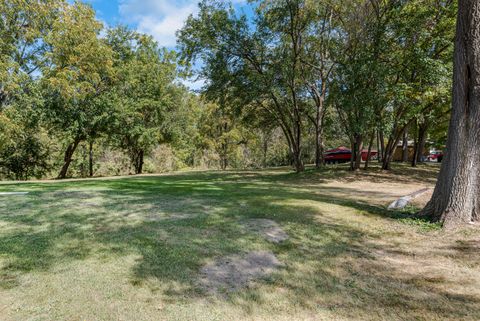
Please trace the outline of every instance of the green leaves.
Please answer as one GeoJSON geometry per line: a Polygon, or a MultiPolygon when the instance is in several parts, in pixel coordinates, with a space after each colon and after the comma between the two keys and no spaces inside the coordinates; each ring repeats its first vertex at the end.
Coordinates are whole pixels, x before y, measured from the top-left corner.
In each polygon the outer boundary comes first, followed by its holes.
{"type": "Polygon", "coordinates": [[[114,129],[115,144],[128,152],[132,159],[136,158],[140,150],[147,155],[155,145],[169,141],[175,131],[177,119],[173,116],[182,105],[184,92],[175,83],[177,75],[176,54],[159,47],[152,37],[128,31],[124,28],[111,29],[107,34],[107,43],[118,53],[115,62],[115,67],[118,80],[113,88],[118,102],[115,107],[115,115],[116,121],[114,129]]]}
{"type": "Polygon", "coordinates": [[[103,90],[107,84],[107,80],[113,77],[113,51],[98,37],[103,25],[95,19],[95,13],[92,8],[77,1],[72,5],[63,5],[60,9],[59,16],[53,23],[51,32],[45,37],[44,41],[52,49],[46,56],[48,63],[42,70],[44,83],[48,89],[58,93],[62,99],[68,102],[76,102],[85,100],[103,90]]]}

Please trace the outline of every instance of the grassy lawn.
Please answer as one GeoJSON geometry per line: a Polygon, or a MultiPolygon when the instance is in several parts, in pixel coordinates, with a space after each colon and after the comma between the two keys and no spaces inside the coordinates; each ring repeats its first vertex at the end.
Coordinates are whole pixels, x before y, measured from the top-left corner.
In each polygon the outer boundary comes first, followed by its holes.
{"type": "Polygon", "coordinates": [[[296,174],[283,170],[231,172],[191,172],[168,175],[62,182],[0,183],[0,191],[29,191],[27,196],[0,196],[0,320],[480,320],[480,231],[473,229],[446,234],[435,225],[411,218],[414,208],[401,212],[386,211],[386,205],[398,197],[434,184],[438,167],[430,165],[414,169],[399,167],[390,174],[376,169],[367,173],[350,174],[342,167],[296,174]],[[271,251],[283,264],[276,272],[234,292],[208,293],[198,282],[201,267],[220,257],[252,251],[271,251]],[[250,218],[264,218],[276,221],[289,236],[288,240],[275,244],[248,229],[244,223],[250,218]]]}

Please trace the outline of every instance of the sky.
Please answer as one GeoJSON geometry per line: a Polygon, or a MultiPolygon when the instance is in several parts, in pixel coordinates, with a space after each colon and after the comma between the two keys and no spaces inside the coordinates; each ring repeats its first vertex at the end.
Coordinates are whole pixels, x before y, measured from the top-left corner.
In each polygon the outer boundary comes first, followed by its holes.
{"type": "MultiPolygon", "coordinates": [[[[119,24],[126,25],[142,33],[151,35],[158,41],[159,45],[175,50],[176,44],[175,32],[181,28],[189,15],[197,13],[199,0],[83,0],[91,5],[96,10],[97,18],[108,26],[114,26],[119,24]]],[[[203,83],[202,81],[187,80],[184,84],[195,90],[199,89],[203,83]]],[[[241,10],[246,10],[247,0],[232,0],[235,7],[241,10]]]]}

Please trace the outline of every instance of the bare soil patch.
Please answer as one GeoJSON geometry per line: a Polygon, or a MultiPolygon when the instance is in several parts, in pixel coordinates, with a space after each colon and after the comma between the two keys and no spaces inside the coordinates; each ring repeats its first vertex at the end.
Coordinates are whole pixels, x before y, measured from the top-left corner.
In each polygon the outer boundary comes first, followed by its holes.
{"type": "Polygon", "coordinates": [[[274,243],[279,243],[285,241],[290,237],[288,235],[275,221],[267,219],[251,219],[246,222],[245,225],[248,230],[259,234],[263,237],[268,241],[274,243]]]}
{"type": "Polygon", "coordinates": [[[204,266],[201,270],[201,275],[200,284],[204,289],[213,294],[221,292],[231,292],[247,286],[253,281],[267,276],[283,265],[272,252],[264,251],[253,251],[244,256],[234,255],[220,258],[204,266]]]}

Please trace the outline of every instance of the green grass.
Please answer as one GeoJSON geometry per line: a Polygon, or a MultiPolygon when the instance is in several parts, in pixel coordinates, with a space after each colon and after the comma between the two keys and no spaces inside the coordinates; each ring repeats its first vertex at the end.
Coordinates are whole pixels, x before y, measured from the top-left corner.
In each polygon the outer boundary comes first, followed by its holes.
{"type": "Polygon", "coordinates": [[[1,183],[0,191],[29,191],[28,196],[0,196],[0,320],[11,320],[311,320],[432,320],[447,319],[480,320],[480,302],[478,276],[480,271],[478,251],[465,255],[476,243],[477,231],[468,231],[444,237],[438,228],[412,218],[411,212],[393,213],[386,210],[386,204],[413,184],[433,184],[437,168],[423,167],[417,170],[400,169],[390,174],[375,169],[368,173],[353,174],[340,167],[321,171],[310,170],[300,175],[284,170],[230,172],[195,172],[158,176],[64,182],[1,183]],[[200,267],[219,257],[253,250],[270,250],[285,264],[278,272],[236,292],[213,297],[198,284],[200,267]],[[276,221],[291,237],[280,245],[270,243],[257,234],[247,230],[242,223],[249,218],[267,218],[276,221]],[[356,187],[355,181],[364,181],[366,187],[356,187]],[[379,188],[373,191],[368,188],[370,182],[379,188]]]}

